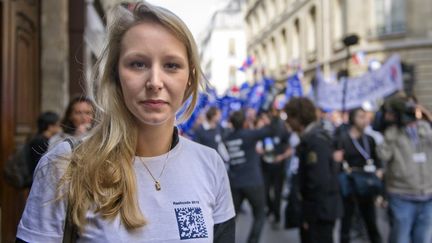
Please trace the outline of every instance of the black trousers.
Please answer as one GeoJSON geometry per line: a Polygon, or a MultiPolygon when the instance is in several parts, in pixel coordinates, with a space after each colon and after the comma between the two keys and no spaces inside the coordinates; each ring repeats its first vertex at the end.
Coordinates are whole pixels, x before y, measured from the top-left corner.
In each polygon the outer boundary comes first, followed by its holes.
{"type": "Polygon", "coordinates": [[[333,231],[335,223],[335,221],[327,221],[319,220],[317,221],[308,223],[308,227],[306,228],[302,226],[300,232],[301,242],[304,243],[333,243],[333,231]]]}
{"type": "Polygon", "coordinates": [[[247,199],[250,204],[252,208],[253,214],[253,221],[250,232],[248,238],[248,243],[258,243],[265,220],[265,199],[264,186],[253,186],[255,187],[235,188],[231,188],[232,192],[235,209],[237,214],[244,199],[247,199]]]}
{"type": "Polygon", "coordinates": [[[341,232],[341,243],[350,243],[350,232],[352,223],[352,219],[355,212],[356,206],[358,209],[358,211],[364,222],[367,230],[369,239],[371,243],[381,243],[382,241],[381,237],[379,233],[376,221],[376,214],[374,202],[374,199],[372,198],[355,199],[354,197],[344,198],[344,215],[342,219],[341,232]]]}
{"type": "Polygon", "coordinates": [[[262,161],[263,177],[264,175],[266,198],[266,202],[268,210],[267,214],[269,215],[273,214],[275,218],[275,222],[280,222],[280,213],[281,201],[283,185],[284,181],[285,171],[284,163],[276,164],[269,164],[262,161]]]}

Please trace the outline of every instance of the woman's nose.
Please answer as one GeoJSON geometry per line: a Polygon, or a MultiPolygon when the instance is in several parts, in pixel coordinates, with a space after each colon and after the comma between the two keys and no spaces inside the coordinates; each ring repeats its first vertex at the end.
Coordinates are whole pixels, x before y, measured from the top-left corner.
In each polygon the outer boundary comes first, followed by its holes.
{"type": "Polygon", "coordinates": [[[159,90],[163,88],[163,73],[161,69],[156,65],[155,65],[151,68],[151,72],[148,79],[146,83],[146,87],[149,89],[159,90]]]}

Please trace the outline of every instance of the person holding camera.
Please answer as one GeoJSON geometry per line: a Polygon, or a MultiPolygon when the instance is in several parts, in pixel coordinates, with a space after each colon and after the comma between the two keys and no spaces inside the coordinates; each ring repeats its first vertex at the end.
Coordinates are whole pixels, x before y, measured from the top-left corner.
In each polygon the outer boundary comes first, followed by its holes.
{"type": "Polygon", "coordinates": [[[432,236],[432,177],[430,176],[432,172],[432,131],[430,123],[417,119],[415,113],[416,107],[414,103],[403,97],[397,97],[388,101],[385,105],[385,112],[384,117],[392,118],[387,123],[391,122],[391,125],[387,126],[384,133],[385,141],[378,149],[379,156],[385,161],[387,161],[386,176],[385,177],[386,187],[389,197],[389,206],[391,218],[391,223],[390,242],[395,243],[409,242],[430,243],[432,236]]]}

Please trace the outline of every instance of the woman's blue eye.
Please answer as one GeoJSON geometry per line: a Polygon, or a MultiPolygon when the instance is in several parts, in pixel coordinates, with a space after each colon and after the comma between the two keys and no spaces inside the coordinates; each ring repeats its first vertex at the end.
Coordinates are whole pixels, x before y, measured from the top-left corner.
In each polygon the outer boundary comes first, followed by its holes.
{"type": "Polygon", "coordinates": [[[142,62],[136,61],[134,61],[130,63],[130,66],[133,68],[141,69],[145,67],[145,64],[142,62]]]}
{"type": "Polygon", "coordinates": [[[168,69],[170,69],[175,70],[179,68],[180,66],[178,64],[174,63],[169,63],[164,66],[168,69]]]}

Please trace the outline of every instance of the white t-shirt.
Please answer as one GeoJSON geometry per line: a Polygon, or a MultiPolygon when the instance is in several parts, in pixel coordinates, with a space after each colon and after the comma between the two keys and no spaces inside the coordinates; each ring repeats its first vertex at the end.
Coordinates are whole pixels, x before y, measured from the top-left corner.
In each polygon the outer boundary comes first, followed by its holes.
{"type": "MultiPolygon", "coordinates": [[[[155,176],[159,175],[166,158],[166,154],[151,158],[135,157],[134,165],[137,181],[137,189],[139,206],[148,222],[147,226],[131,231],[126,230],[118,215],[114,220],[105,220],[93,211],[88,211],[87,216],[88,223],[77,242],[213,242],[213,226],[233,218],[235,215],[227,173],[222,160],[215,150],[203,146],[180,136],[179,143],[170,151],[169,158],[163,175],[160,180],[161,190],[156,192],[154,182],[142,163],[146,163],[150,170],[155,176]]],[[[66,205],[65,200],[59,201],[53,201],[55,197],[56,184],[67,166],[67,162],[59,162],[58,156],[66,156],[70,154],[70,147],[68,143],[64,142],[57,146],[41,159],[36,169],[34,182],[21,220],[18,227],[17,237],[28,242],[62,242],[66,205]]]]}

